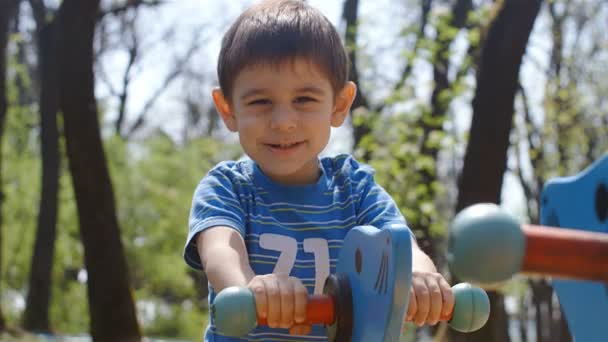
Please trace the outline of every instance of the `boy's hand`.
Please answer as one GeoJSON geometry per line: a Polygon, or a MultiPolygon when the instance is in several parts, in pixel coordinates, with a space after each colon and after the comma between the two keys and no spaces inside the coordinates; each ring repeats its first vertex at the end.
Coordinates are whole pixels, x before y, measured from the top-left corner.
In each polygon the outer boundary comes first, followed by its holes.
{"type": "Polygon", "coordinates": [[[440,273],[412,271],[412,284],[410,292],[410,296],[409,305],[406,316],[406,321],[412,321],[419,326],[426,325],[435,325],[441,320],[445,320],[449,319],[453,309],[455,299],[451,287],[440,273]]]}
{"type": "Polygon", "coordinates": [[[289,329],[291,335],[308,335],[312,329],[311,325],[304,324],[306,317],[306,308],[308,293],[306,289],[299,279],[285,274],[268,274],[255,276],[249,283],[248,286],[255,296],[257,312],[258,317],[266,318],[268,326],[272,328],[282,328],[289,329]]]}

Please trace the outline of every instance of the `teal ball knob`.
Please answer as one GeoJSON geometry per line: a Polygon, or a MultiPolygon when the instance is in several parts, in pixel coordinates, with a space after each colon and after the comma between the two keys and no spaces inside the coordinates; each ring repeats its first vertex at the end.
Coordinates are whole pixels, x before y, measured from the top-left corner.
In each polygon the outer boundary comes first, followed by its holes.
{"type": "Polygon", "coordinates": [[[486,286],[493,286],[509,279],[521,270],[526,246],[526,239],[518,221],[513,217],[500,209],[497,205],[489,203],[471,205],[458,213],[450,226],[448,238],[448,261],[451,272],[459,279],[486,286]]]}
{"type": "Polygon", "coordinates": [[[490,303],[486,292],[481,288],[473,286],[468,283],[461,283],[452,287],[455,298],[454,310],[449,325],[455,330],[466,333],[475,331],[483,327],[489,319],[490,311],[490,303]]]}
{"type": "Polygon", "coordinates": [[[257,326],[257,316],[255,298],[252,292],[247,287],[228,287],[217,294],[210,309],[210,312],[216,328],[219,334],[234,337],[241,337],[245,336],[257,326]]]}

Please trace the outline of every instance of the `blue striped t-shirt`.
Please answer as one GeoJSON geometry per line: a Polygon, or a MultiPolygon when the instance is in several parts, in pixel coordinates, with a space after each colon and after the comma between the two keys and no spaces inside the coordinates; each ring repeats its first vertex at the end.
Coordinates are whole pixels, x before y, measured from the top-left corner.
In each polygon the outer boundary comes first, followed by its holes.
{"type": "MultiPolygon", "coordinates": [[[[286,186],[275,183],[263,174],[259,167],[251,159],[222,162],[208,172],[195,190],[189,221],[189,231],[184,256],[186,263],[197,269],[202,269],[195,241],[196,233],[215,226],[226,226],[236,229],[244,239],[253,271],[258,275],[276,272],[287,273],[300,279],[310,294],[321,294],[325,278],[331,273],[335,273],[339,252],[346,234],[351,228],[360,225],[370,225],[382,228],[389,224],[400,224],[405,226],[405,220],[392,199],[384,189],[374,182],[372,167],[359,163],[348,154],[319,159],[321,175],[315,184],[299,186],[286,186]]],[[[311,334],[307,336],[291,336],[286,329],[273,329],[266,327],[257,327],[244,339],[230,338],[217,334],[212,319],[207,328],[204,341],[209,342],[264,341],[315,342],[327,341],[324,326],[314,326],[311,334]]],[[[209,303],[213,302],[215,295],[213,288],[209,284],[209,303]]]]}

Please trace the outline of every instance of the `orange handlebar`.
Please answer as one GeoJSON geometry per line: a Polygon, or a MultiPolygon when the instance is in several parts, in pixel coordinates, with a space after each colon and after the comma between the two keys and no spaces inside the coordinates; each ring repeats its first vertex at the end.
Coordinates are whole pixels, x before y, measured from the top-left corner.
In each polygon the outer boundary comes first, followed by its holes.
{"type": "MultiPolygon", "coordinates": [[[[330,325],[334,323],[335,319],[335,305],[333,299],[328,295],[310,295],[308,299],[306,310],[306,319],[305,324],[319,324],[330,325]]],[[[267,322],[265,318],[258,317],[258,325],[267,325],[267,322]]]]}
{"type": "MultiPolygon", "coordinates": [[[[317,324],[330,325],[335,322],[335,303],[331,296],[327,295],[310,295],[308,299],[306,310],[306,320],[304,324],[317,324]]],[[[258,317],[257,321],[259,325],[267,326],[267,322],[266,318],[258,317]]],[[[452,319],[453,312],[446,317],[442,316],[439,320],[448,321],[452,319]]]]}
{"type": "Polygon", "coordinates": [[[608,282],[608,234],[593,232],[532,225],[522,225],[521,227],[526,237],[526,250],[521,272],[528,273],[537,273],[550,274],[559,278],[581,279],[608,282]]]}

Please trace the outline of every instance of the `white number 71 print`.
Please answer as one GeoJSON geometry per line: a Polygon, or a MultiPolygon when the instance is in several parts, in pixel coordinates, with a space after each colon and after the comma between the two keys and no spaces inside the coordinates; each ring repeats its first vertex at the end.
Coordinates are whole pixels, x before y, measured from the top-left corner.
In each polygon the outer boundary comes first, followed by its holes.
{"type": "MultiPolygon", "coordinates": [[[[267,233],[260,236],[260,246],[265,249],[272,250],[280,252],[278,260],[273,271],[275,273],[290,274],[295,264],[298,246],[297,240],[293,237],[267,233]]],[[[328,241],[322,238],[309,238],[303,240],[303,245],[305,253],[311,253],[314,255],[315,271],[315,281],[314,294],[320,294],[322,293],[325,280],[329,274],[330,266],[328,241]]]]}

